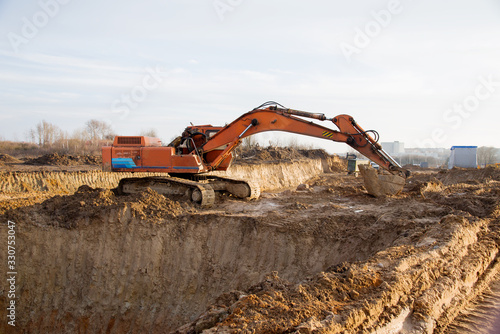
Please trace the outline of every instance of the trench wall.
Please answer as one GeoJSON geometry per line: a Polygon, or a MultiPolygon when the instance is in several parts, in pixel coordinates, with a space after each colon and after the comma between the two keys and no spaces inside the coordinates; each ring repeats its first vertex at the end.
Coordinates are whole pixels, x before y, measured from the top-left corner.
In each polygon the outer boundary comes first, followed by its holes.
{"type": "MultiPolygon", "coordinates": [[[[75,191],[82,185],[87,185],[93,188],[113,188],[117,186],[120,179],[127,177],[139,177],[159,175],[167,175],[156,173],[116,173],[96,171],[82,172],[0,172],[0,193],[6,194],[10,193],[35,191],[71,193],[75,191]]],[[[310,178],[328,170],[327,160],[315,159],[282,163],[272,163],[252,165],[235,165],[226,173],[217,172],[216,175],[226,175],[232,177],[254,180],[261,185],[261,189],[265,191],[296,186],[310,178]]]]}
{"type": "MultiPolygon", "coordinates": [[[[293,282],[299,282],[310,274],[324,270],[330,266],[344,261],[365,259],[376,251],[388,245],[375,243],[377,236],[373,236],[373,242],[356,238],[349,242],[360,250],[355,253],[345,250],[345,240],[340,236],[328,236],[327,231],[288,228],[286,224],[280,225],[263,217],[229,216],[210,214],[189,215],[154,223],[133,217],[129,205],[118,209],[114,208],[95,217],[83,217],[76,222],[77,227],[71,229],[44,225],[51,223],[38,221],[37,215],[16,217],[17,325],[26,333],[164,333],[195,318],[221,294],[234,290],[243,290],[260,281],[273,271],[278,271],[280,276],[293,282]],[[367,244],[378,245],[367,250],[367,244]]],[[[1,283],[0,305],[7,303],[7,285],[1,283]]],[[[0,224],[0,236],[6,241],[7,226],[0,224]]],[[[0,263],[6,263],[5,252],[0,252],[0,263]]],[[[4,319],[6,310],[1,308],[0,315],[4,319]]]]}

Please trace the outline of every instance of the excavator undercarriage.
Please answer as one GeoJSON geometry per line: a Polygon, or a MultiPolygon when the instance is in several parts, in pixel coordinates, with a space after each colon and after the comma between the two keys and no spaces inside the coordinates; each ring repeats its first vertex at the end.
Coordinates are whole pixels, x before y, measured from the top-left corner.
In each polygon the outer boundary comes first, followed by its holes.
{"type": "Polygon", "coordinates": [[[193,202],[198,204],[202,207],[211,207],[215,201],[215,192],[227,193],[237,198],[246,199],[257,199],[260,195],[260,188],[257,183],[250,181],[240,180],[209,175],[197,175],[191,179],[168,176],[160,176],[136,178],[127,178],[121,179],[117,188],[118,194],[128,194],[139,193],[149,188],[170,198],[180,199],[193,202]]]}

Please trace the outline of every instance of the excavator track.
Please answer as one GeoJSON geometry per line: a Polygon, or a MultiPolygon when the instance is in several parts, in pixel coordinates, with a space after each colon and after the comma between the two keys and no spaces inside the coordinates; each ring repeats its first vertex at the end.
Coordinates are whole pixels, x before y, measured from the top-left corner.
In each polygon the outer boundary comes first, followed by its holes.
{"type": "Polygon", "coordinates": [[[213,206],[215,199],[215,191],[226,192],[238,198],[247,199],[256,199],[260,197],[260,188],[257,182],[210,175],[195,175],[192,180],[178,177],[156,177],[134,178],[125,178],[120,181],[116,191],[120,194],[128,194],[139,193],[149,188],[169,197],[174,197],[187,199],[198,204],[202,207],[207,208],[213,206]]]}
{"type": "Polygon", "coordinates": [[[209,184],[217,191],[226,191],[239,198],[250,199],[258,199],[260,196],[260,186],[254,181],[250,181],[225,177],[211,175],[209,176],[205,176],[209,184]]]}
{"type": "Polygon", "coordinates": [[[210,185],[194,181],[173,177],[146,177],[144,178],[127,178],[121,179],[117,188],[117,192],[120,194],[128,194],[139,193],[149,188],[169,197],[181,197],[186,198],[198,204],[202,207],[211,207],[215,201],[215,195],[214,190],[210,185]]]}

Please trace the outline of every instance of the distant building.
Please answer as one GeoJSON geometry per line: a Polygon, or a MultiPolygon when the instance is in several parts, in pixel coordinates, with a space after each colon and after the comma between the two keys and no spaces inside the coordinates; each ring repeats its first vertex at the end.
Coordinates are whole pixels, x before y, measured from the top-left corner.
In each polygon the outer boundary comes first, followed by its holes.
{"type": "Polygon", "coordinates": [[[396,154],[405,153],[404,143],[403,142],[395,141],[393,142],[382,142],[381,144],[383,149],[389,154],[396,154]]]}
{"type": "Polygon", "coordinates": [[[477,146],[452,146],[449,160],[448,165],[449,170],[454,167],[471,168],[477,168],[478,163],[477,162],[477,146]]]}

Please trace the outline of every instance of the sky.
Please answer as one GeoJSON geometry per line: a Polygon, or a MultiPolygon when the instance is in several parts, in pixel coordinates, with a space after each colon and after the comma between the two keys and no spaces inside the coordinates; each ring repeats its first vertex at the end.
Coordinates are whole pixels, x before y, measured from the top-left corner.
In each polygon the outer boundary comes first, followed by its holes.
{"type": "MultiPolygon", "coordinates": [[[[165,142],[180,134],[189,123],[223,125],[266,101],[277,101],[286,107],[328,115],[350,114],[364,129],[378,130],[382,142],[401,141],[407,147],[449,147],[456,145],[500,146],[497,134],[500,117],[500,2],[496,0],[419,0],[360,1],[352,2],[325,0],[308,1],[218,0],[107,1],[55,0],[25,1],[0,0],[0,138],[6,140],[27,140],[26,133],[43,119],[71,133],[91,119],[106,120],[119,135],[135,135],[153,128],[165,142]]],[[[347,151],[346,145],[300,136],[295,141],[334,152],[347,151]]],[[[273,133],[265,133],[258,136],[260,143],[283,142],[296,135],[279,136],[273,133]]],[[[331,122],[321,122],[324,126],[336,128],[331,122]]]]}

